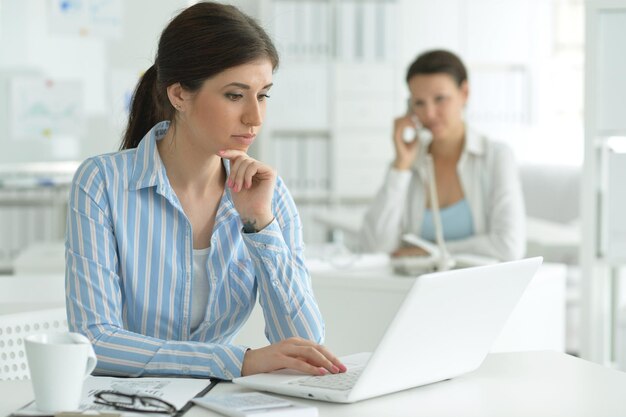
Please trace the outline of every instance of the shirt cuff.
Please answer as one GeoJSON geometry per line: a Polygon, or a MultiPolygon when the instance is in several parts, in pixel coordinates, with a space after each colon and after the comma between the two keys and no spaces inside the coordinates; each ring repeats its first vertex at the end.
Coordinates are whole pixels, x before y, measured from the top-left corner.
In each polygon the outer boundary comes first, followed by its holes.
{"type": "Polygon", "coordinates": [[[278,252],[284,251],[286,244],[277,220],[274,218],[270,224],[258,232],[254,233],[242,233],[244,243],[245,243],[252,256],[259,256],[268,250],[278,252]]]}
{"type": "Polygon", "coordinates": [[[232,378],[237,378],[242,376],[241,373],[243,366],[244,358],[245,354],[250,348],[246,346],[236,345],[229,345],[232,354],[239,360],[239,366],[236,367],[236,369],[229,369],[231,375],[232,373],[232,378]]]}

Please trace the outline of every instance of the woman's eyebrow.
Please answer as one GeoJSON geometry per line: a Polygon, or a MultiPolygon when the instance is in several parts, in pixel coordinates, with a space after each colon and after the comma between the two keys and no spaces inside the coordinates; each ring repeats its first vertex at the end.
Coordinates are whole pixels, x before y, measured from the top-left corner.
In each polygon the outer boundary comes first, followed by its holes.
{"type": "MultiPolygon", "coordinates": [[[[249,85],[242,83],[237,82],[233,82],[233,83],[228,84],[224,87],[226,88],[227,87],[233,86],[248,90],[251,88],[249,85]]],[[[271,83],[261,88],[263,89],[267,89],[273,86],[273,83],[271,83]]]]}

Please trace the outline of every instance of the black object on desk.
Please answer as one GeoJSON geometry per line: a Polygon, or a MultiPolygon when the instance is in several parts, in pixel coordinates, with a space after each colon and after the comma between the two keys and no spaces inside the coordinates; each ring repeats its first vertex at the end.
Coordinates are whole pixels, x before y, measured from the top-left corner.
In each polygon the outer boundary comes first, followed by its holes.
{"type": "MultiPolygon", "coordinates": [[[[223,381],[220,379],[211,379],[211,383],[194,397],[195,398],[203,397],[205,395],[215,387],[219,383],[223,381]]],[[[174,415],[173,413],[173,417],[181,417],[195,405],[190,399],[180,410],[179,409],[174,415]]]]}

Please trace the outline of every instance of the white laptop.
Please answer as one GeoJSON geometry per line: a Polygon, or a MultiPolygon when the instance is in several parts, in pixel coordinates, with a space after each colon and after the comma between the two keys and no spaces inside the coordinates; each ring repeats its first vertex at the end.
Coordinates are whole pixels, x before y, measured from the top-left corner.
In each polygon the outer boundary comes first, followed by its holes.
{"type": "MultiPolygon", "coordinates": [[[[287,395],[334,402],[349,403],[448,379],[472,371],[480,366],[519,300],[542,262],[541,256],[523,260],[421,275],[416,280],[373,353],[362,353],[341,357],[342,362],[348,367],[347,373],[310,376],[288,370],[237,378],[233,382],[250,388],[287,395]]],[[[359,323],[363,327],[366,332],[367,323],[359,323]]]]}

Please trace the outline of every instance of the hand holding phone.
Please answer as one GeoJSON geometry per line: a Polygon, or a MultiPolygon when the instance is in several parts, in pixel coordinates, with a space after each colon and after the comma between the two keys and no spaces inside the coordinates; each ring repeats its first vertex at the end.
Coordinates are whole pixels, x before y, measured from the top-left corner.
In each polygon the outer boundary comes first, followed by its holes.
{"type": "Polygon", "coordinates": [[[431,137],[430,132],[423,128],[416,116],[413,114],[408,114],[398,118],[394,121],[394,145],[396,152],[396,158],[394,162],[394,168],[398,170],[409,170],[417,156],[419,149],[424,147],[424,138],[431,137]]]}

